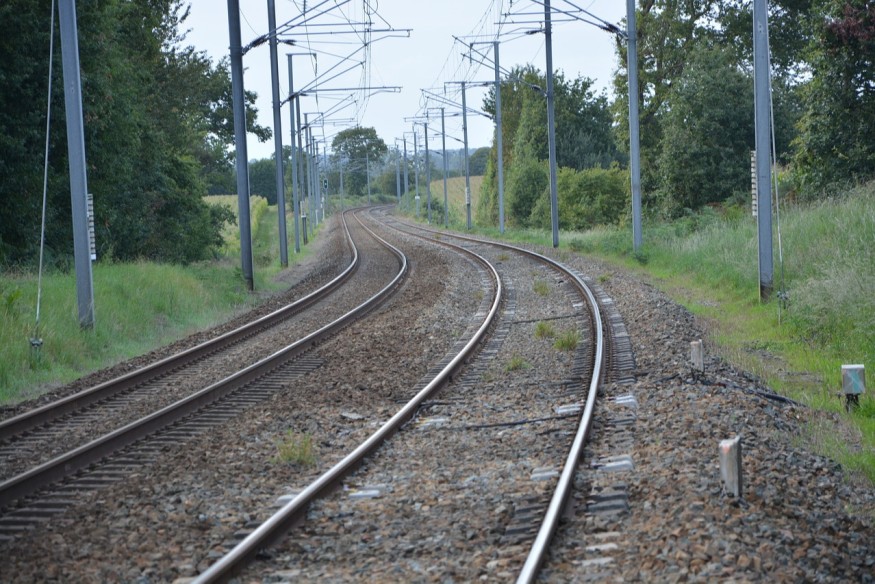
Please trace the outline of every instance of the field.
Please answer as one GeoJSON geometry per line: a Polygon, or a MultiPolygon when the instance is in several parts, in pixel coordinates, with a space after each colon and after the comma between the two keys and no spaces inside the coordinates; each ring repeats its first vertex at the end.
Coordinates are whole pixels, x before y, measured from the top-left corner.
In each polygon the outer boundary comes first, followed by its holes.
{"type": "MultiPolygon", "coordinates": [[[[74,274],[54,271],[43,275],[40,322],[36,324],[37,275],[28,272],[4,273],[0,281],[0,406],[35,397],[56,386],[221,322],[257,303],[265,293],[279,288],[273,277],[279,272],[276,206],[270,208],[262,197],[251,201],[256,294],[248,293],[240,274],[239,236],[236,226],[225,226],[226,242],[221,254],[212,261],[186,266],[162,264],[145,261],[130,263],[99,261],[93,265],[95,305],[95,328],[82,331],[78,325],[74,274]],[[31,347],[30,339],[43,339],[40,349],[31,347]]],[[[236,212],[236,197],[208,197],[209,203],[229,205],[236,212]]],[[[304,255],[296,256],[290,246],[290,264],[304,255]]]]}
{"type": "MultiPolygon", "coordinates": [[[[453,177],[447,179],[447,196],[449,203],[449,224],[457,228],[464,228],[466,224],[465,183],[465,177],[453,177]]],[[[432,223],[443,223],[443,179],[431,182],[431,193],[432,199],[440,204],[440,211],[433,211],[432,223]]],[[[483,177],[473,175],[470,179],[471,191],[471,205],[472,221],[475,214],[483,177]]],[[[402,198],[402,211],[408,214],[415,215],[414,191],[412,190],[402,198]]],[[[426,190],[424,184],[420,186],[420,208],[422,216],[426,216],[426,190]]]]}

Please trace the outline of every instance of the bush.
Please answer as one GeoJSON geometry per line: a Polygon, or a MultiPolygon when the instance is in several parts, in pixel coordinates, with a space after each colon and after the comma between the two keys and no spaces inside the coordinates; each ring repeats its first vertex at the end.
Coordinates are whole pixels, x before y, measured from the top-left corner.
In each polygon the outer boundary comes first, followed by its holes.
{"type": "MultiPolygon", "coordinates": [[[[509,213],[509,218],[513,224],[525,227],[531,224],[532,212],[538,202],[539,197],[542,198],[546,188],[549,193],[549,174],[546,162],[539,161],[532,159],[525,159],[517,162],[509,173],[506,188],[506,202],[509,213]]],[[[546,202],[549,210],[549,196],[546,202]]]]}

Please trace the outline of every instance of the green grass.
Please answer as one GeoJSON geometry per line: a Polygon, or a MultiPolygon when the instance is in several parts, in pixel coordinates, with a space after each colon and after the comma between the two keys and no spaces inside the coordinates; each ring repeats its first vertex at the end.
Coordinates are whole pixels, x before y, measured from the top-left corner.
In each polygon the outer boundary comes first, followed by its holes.
{"type": "Polygon", "coordinates": [[[529,369],[531,366],[524,358],[516,354],[511,356],[504,369],[508,372],[518,371],[520,370],[529,369]]]}
{"type": "Polygon", "coordinates": [[[838,414],[849,429],[824,428],[819,422],[808,429],[808,441],[822,452],[875,481],[875,400],[872,387],[862,398],[858,412],[846,414],[839,393],[841,363],[872,364],[875,357],[875,237],[875,184],[868,184],[839,197],[808,206],[782,208],[783,271],[778,255],[777,230],[775,248],[775,294],[771,302],[759,302],[756,223],[748,214],[731,209],[721,214],[712,210],[671,223],[644,225],[644,245],[639,254],[633,254],[629,229],[602,229],[565,236],[571,247],[642,273],[677,301],[711,324],[712,336],[722,355],[729,361],[762,377],[772,388],[815,409],[838,414]],[[783,282],[789,301],[781,303],[776,298],[783,282]]]}
{"type": "Polygon", "coordinates": [[[277,453],[275,460],[279,462],[307,467],[315,465],[316,457],[312,436],[308,433],[301,434],[289,429],[283,438],[276,441],[277,453]]]}
{"type": "Polygon", "coordinates": [[[554,348],[564,351],[573,351],[577,348],[579,341],[579,332],[572,330],[561,332],[557,337],[554,343],[554,348]]]}
{"type": "Polygon", "coordinates": [[[536,338],[551,338],[555,337],[556,333],[555,328],[549,323],[544,321],[540,321],[536,323],[535,330],[534,334],[536,338]]]}
{"type": "MultiPolygon", "coordinates": [[[[96,262],[93,266],[95,327],[84,331],[79,328],[74,273],[51,272],[44,275],[39,330],[34,327],[38,277],[31,273],[3,273],[0,279],[0,404],[9,404],[38,396],[51,388],[219,323],[256,304],[268,293],[283,288],[274,278],[279,271],[276,207],[270,207],[262,200],[252,202],[253,254],[255,262],[255,294],[247,292],[241,277],[238,234],[235,226],[224,254],[215,260],[187,266],[160,264],[145,261],[130,263],[96,262]],[[30,338],[42,338],[43,344],[38,351],[31,348],[30,338]]],[[[297,256],[291,243],[289,253],[290,264],[307,256],[307,247],[297,256]]]]}
{"type": "MultiPolygon", "coordinates": [[[[467,213],[465,201],[465,177],[452,177],[447,179],[447,194],[449,210],[448,217],[451,228],[462,230],[466,228],[467,222],[467,213]]],[[[416,216],[414,176],[411,171],[410,176],[410,191],[402,196],[401,209],[403,213],[411,217],[416,216]]],[[[476,211],[483,176],[470,176],[471,208],[472,222],[476,211]]],[[[443,205],[443,178],[431,181],[431,196],[443,205]]],[[[420,177],[420,219],[424,221],[427,216],[426,207],[426,193],[424,177],[420,177]]],[[[443,226],[443,212],[437,214],[433,210],[432,224],[443,226]]]]}
{"type": "Polygon", "coordinates": [[[544,281],[539,279],[535,279],[532,286],[533,290],[537,295],[541,296],[545,296],[549,295],[550,290],[548,284],[544,281]]]}

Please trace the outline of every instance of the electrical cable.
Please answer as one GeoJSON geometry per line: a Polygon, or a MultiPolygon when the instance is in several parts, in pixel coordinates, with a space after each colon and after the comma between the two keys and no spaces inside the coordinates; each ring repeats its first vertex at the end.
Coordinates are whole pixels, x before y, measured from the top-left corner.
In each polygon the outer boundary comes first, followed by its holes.
{"type": "Polygon", "coordinates": [[[42,208],[38,278],[36,312],[34,335],[30,340],[31,346],[37,348],[43,343],[39,336],[41,297],[41,285],[44,257],[46,222],[47,196],[48,167],[50,140],[51,107],[53,67],[53,61],[55,1],[52,0],[51,6],[49,55],[48,70],[47,112],[46,123],[46,132],[44,162],[44,175],[42,201],[42,208]]]}

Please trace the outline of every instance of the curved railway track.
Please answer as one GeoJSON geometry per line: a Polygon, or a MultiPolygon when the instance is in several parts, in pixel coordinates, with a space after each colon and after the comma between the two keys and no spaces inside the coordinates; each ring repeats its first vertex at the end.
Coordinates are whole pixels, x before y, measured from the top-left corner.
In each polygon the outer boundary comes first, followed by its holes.
{"type": "MultiPolygon", "coordinates": [[[[518,577],[518,582],[531,582],[536,577],[571,491],[574,477],[592,421],[595,399],[602,374],[602,366],[605,356],[603,327],[596,297],[579,275],[547,257],[521,248],[461,237],[462,246],[446,242],[448,233],[442,232],[434,242],[473,257],[491,273],[495,283],[494,294],[488,311],[476,332],[458,352],[444,359],[441,370],[420,382],[424,387],[377,431],[351,453],[295,496],[195,581],[200,583],[226,581],[239,572],[264,548],[280,540],[291,527],[302,519],[314,501],[339,488],[345,479],[390,436],[398,431],[427,407],[426,400],[434,401],[436,392],[447,385],[453,377],[459,375],[464,363],[471,361],[470,370],[481,373],[484,365],[476,363],[474,355],[480,350],[487,360],[497,352],[512,323],[515,304],[513,290],[505,297],[497,269],[484,258],[465,247],[473,244],[497,246],[546,265],[567,279],[583,302],[574,305],[577,310],[585,303],[589,308],[587,317],[594,339],[578,352],[571,375],[587,377],[584,404],[575,404],[560,417],[567,417],[569,412],[579,420],[549,502],[539,507],[544,512],[518,577]],[[498,325],[499,307],[503,301],[506,322],[498,325]],[[494,335],[488,344],[484,344],[484,336],[491,327],[494,335]]],[[[394,225],[394,229],[410,234],[411,226],[401,227],[394,225]]],[[[447,421],[439,418],[424,423],[439,425],[447,421]]],[[[527,525],[522,530],[530,534],[532,527],[527,525]]],[[[580,385],[577,380],[570,380],[573,385],[580,385]]]]}
{"type": "Polygon", "coordinates": [[[0,421],[0,456],[7,455],[12,448],[20,447],[19,441],[33,439],[39,436],[55,436],[63,431],[63,425],[56,422],[70,414],[81,416],[84,409],[98,404],[102,407],[111,406],[114,399],[123,407],[130,401],[124,397],[142,389],[144,385],[172,374],[248,339],[296,315],[325,297],[344,283],[355,271],[359,264],[359,256],[344,219],[345,242],[351,251],[352,258],[348,266],[332,280],[309,294],[265,316],[197,345],[121,376],[15,416],[0,421]]]}
{"type": "MultiPolygon", "coordinates": [[[[354,308],[253,364],[188,396],[0,483],[0,507],[7,511],[0,519],[0,536],[10,537],[64,508],[70,493],[102,486],[118,480],[144,464],[168,443],[177,442],[233,417],[244,407],[263,400],[279,387],[319,366],[319,360],[305,358],[308,350],[381,304],[398,288],[407,272],[407,260],[403,253],[375,235],[362,225],[365,232],[394,258],[398,268],[388,283],[382,282],[378,291],[354,308]],[[64,485],[39,495],[38,490],[71,476],[64,485]],[[85,471],[88,467],[114,453],[120,453],[101,467],[85,471]]],[[[252,324],[185,352],[176,359],[166,359],[155,365],[117,380],[117,384],[107,383],[77,395],[88,405],[100,407],[103,401],[113,401],[110,396],[126,395],[142,384],[143,379],[159,379],[208,355],[234,345],[328,297],[353,274],[359,263],[359,253],[346,227],[353,254],[353,261],[342,274],[315,293],[252,324]]],[[[54,420],[74,419],[76,415],[55,412],[49,407],[42,407],[35,413],[10,419],[5,424],[10,437],[21,436],[23,432],[31,432],[40,419],[44,426],[54,420]],[[30,428],[13,434],[11,428],[30,428]]],[[[76,410],[77,399],[66,399],[57,404],[60,412],[76,410]]],[[[47,429],[49,436],[57,433],[47,429]]]]}

